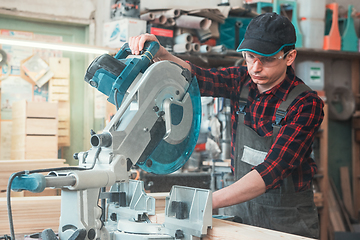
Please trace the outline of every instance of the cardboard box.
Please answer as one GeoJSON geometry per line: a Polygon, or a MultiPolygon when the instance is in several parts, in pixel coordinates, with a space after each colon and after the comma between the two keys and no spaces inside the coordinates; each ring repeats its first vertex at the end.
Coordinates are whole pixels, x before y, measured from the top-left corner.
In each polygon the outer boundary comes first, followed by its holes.
{"type": "Polygon", "coordinates": [[[162,25],[152,24],[148,24],[147,28],[147,32],[156,36],[160,43],[167,51],[172,52],[173,50],[174,38],[173,40],[174,34],[174,27],[166,27],[162,25]]]}
{"type": "Polygon", "coordinates": [[[103,45],[112,48],[121,48],[124,43],[128,42],[129,38],[133,36],[136,36],[141,34],[146,33],[146,21],[138,19],[132,18],[124,18],[115,21],[104,23],[103,45]]]}

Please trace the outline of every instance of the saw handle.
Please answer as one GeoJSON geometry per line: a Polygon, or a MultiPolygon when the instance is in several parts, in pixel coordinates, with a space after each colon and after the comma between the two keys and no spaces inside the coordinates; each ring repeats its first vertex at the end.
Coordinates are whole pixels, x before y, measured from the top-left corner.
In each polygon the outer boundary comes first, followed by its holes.
{"type": "MultiPolygon", "coordinates": [[[[144,57],[148,58],[149,61],[151,61],[159,49],[159,45],[158,42],[154,41],[150,42],[146,42],[144,45],[144,48],[140,53],[142,57],[144,57]]],[[[128,43],[125,43],[120,50],[115,56],[116,59],[125,59],[127,56],[132,55],[130,47],[129,47],[128,43]]]]}

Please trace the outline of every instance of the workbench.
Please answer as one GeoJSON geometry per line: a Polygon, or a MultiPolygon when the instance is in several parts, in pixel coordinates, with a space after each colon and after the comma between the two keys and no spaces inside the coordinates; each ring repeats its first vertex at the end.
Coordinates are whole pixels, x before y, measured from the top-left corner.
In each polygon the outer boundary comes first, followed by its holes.
{"type": "MultiPolygon", "coordinates": [[[[41,231],[41,229],[50,228],[54,229],[56,231],[60,213],[60,206],[61,196],[52,196],[50,197],[37,197],[15,198],[12,199],[12,205],[13,213],[25,208],[29,208],[33,214],[31,217],[31,222],[23,222],[24,218],[18,215],[14,215],[15,232],[18,240],[24,240],[23,236],[41,231]],[[41,223],[40,219],[44,220],[41,226],[34,226],[37,222],[41,223]],[[44,219],[44,209],[52,214],[47,214],[44,219]],[[51,211],[45,206],[47,205],[51,206],[51,211]],[[29,229],[30,225],[32,225],[32,230],[29,229]],[[37,201],[40,204],[36,204],[37,201]]],[[[208,229],[208,235],[202,238],[204,240],[227,240],[231,239],[252,240],[276,240],[280,239],[293,240],[305,240],[310,238],[303,237],[295,235],[253,226],[237,223],[230,221],[213,218],[213,225],[212,229],[208,229]]],[[[165,217],[163,208],[165,207],[165,198],[168,193],[150,193],[149,195],[154,197],[156,200],[156,215],[150,216],[151,222],[162,223],[165,217]]],[[[5,198],[0,198],[0,212],[4,217],[1,226],[1,234],[9,233],[8,226],[6,223],[6,202],[5,198]]],[[[23,215],[25,213],[21,211],[23,215]]]]}

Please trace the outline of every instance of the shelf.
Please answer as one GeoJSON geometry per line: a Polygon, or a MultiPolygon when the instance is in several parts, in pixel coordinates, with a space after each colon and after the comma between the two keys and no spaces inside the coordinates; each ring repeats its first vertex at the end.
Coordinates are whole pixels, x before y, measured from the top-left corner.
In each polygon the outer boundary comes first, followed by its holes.
{"type": "Polygon", "coordinates": [[[358,52],[337,51],[331,50],[314,49],[304,48],[299,48],[298,50],[297,48],[298,54],[298,55],[302,56],[315,57],[337,58],[348,59],[350,60],[355,59],[360,59],[360,53],[358,52]]]}
{"type": "MultiPolygon", "coordinates": [[[[242,58],[241,54],[237,53],[232,50],[228,50],[231,54],[220,54],[222,53],[217,54],[213,53],[209,54],[196,53],[174,54],[178,57],[184,60],[190,61],[192,63],[200,67],[207,68],[212,68],[227,67],[234,66],[237,61],[242,58]]],[[[303,57],[329,58],[336,59],[360,60],[360,53],[358,52],[337,51],[329,50],[316,49],[302,48],[297,48],[298,56],[303,57]]]]}

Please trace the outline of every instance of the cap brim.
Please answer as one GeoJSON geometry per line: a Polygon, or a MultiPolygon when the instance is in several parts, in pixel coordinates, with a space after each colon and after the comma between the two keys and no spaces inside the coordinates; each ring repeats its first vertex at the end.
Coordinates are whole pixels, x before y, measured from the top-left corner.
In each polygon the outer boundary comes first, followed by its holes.
{"type": "Polygon", "coordinates": [[[269,42],[266,42],[255,39],[243,39],[236,51],[238,52],[247,51],[252,52],[259,55],[266,56],[271,56],[276,54],[281,50],[283,46],[278,46],[280,45],[269,42]]]}

